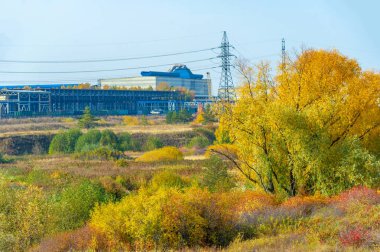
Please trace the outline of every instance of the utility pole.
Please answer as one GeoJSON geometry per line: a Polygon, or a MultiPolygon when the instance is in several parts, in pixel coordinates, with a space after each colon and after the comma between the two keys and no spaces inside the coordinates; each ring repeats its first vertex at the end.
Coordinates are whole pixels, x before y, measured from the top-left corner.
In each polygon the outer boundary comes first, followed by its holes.
{"type": "Polygon", "coordinates": [[[230,54],[230,47],[234,48],[230,45],[230,44],[228,40],[226,31],[224,31],[222,41],[220,46],[221,52],[221,54],[217,57],[221,58],[222,64],[221,63],[222,70],[219,87],[218,92],[218,99],[222,101],[228,102],[230,103],[235,101],[236,99],[236,95],[234,86],[230,66],[231,68],[231,57],[235,55],[230,54]]]}

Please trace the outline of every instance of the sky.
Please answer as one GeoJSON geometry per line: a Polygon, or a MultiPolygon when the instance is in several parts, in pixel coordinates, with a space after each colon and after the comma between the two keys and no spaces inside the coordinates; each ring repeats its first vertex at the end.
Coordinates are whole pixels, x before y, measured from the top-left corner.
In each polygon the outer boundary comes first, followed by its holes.
{"type": "MultiPolygon", "coordinates": [[[[231,52],[238,57],[244,57],[254,64],[262,60],[271,62],[274,69],[280,60],[281,50],[281,39],[285,37],[287,53],[293,53],[303,47],[312,48],[337,49],[347,56],[358,60],[362,68],[379,71],[380,67],[380,16],[377,12],[380,8],[380,1],[372,0],[324,0],[312,1],[290,0],[285,1],[265,0],[260,1],[252,0],[194,0],[188,1],[180,0],[8,0],[0,0],[0,80],[0,85],[39,82],[59,82],[72,83],[87,82],[96,83],[97,79],[104,78],[138,76],[141,70],[167,71],[172,63],[185,63],[193,72],[203,74],[211,72],[214,94],[219,83],[220,74],[218,53],[223,31],[226,31],[230,42],[236,49],[231,52]],[[208,49],[200,52],[161,57],[112,62],[56,64],[26,63],[6,63],[1,60],[30,61],[63,61],[126,58],[168,54],[208,49]],[[17,73],[21,72],[51,72],[109,70],[122,68],[140,68],[118,71],[91,72],[81,73],[17,73]]],[[[234,71],[234,80],[238,85],[239,79],[234,71]]]]}

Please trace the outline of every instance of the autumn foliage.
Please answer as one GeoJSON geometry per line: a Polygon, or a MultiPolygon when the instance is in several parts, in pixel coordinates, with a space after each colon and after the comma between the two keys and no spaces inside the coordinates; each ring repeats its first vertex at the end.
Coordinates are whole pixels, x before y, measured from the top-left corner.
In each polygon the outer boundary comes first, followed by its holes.
{"type": "Polygon", "coordinates": [[[379,102],[380,86],[380,74],[362,70],[357,62],[342,55],[338,51],[306,50],[300,54],[288,59],[285,65],[281,65],[277,75],[273,77],[268,64],[260,64],[255,69],[242,62],[238,64],[245,81],[239,91],[239,98],[235,104],[225,106],[220,109],[220,126],[216,133],[218,142],[224,144],[232,143],[238,151],[237,158],[232,158],[234,164],[248,179],[267,192],[292,196],[303,194],[321,193],[327,195],[335,194],[357,185],[380,186],[380,165],[379,161],[380,145],[380,106],[379,102]]]}
{"type": "Polygon", "coordinates": [[[182,152],[175,147],[169,146],[150,151],[145,153],[136,159],[136,161],[143,162],[153,162],[172,161],[183,160],[183,156],[182,152]]]}

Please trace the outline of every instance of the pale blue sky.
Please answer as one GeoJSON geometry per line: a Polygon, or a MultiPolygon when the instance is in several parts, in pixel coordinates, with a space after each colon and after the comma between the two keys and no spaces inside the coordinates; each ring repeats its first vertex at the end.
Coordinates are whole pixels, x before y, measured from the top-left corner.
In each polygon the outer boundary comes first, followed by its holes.
{"type": "MultiPolygon", "coordinates": [[[[294,0],[282,1],[259,1],[237,0],[233,1],[211,0],[174,1],[170,0],[151,1],[92,0],[0,0],[0,60],[70,60],[115,58],[161,54],[208,48],[219,45],[223,29],[228,32],[229,40],[244,57],[251,59],[253,63],[262,60],[269,60],[274,64],[280,60],[281,38],[285,37],[288,50],[297,50],[302,46],[318,48],[337,48],[343,53],[358,60],[364,69],[380,69],[380,35],[379,31],[380,19],[380,1],[331,0],[309,1],[294,0]]],[[[209,52],[126,62],[67,64],[28,64],[0,63],[0,71],[58,71],[106,69],[153,65],[188,61],[214,57],[216,52],[209,52]]],[[[62,74],[0,74],[0,81],[21,81],[66,80],[83,81],[109,77],[132,76],[139,75],[140,69],[114,72],[62,74]]],[[[196,69],[218,65],[218,59],[186,64],[191,68],[196,69]]],[[[209,70],[213,78],[214,91],[218,85],[219,69],[209,70]]],[[[170,67],[158,67],[151,70],[166,70],[170,67]]],[[[204,74],[207,69],[199,71],[204,74]]]]}

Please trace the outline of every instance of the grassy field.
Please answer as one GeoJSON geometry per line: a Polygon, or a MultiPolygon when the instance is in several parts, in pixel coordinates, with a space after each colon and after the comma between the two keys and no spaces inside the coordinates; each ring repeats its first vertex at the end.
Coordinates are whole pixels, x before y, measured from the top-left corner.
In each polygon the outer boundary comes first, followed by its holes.
{"type": "MultiPolygon", "coordinates": [[[[87,129],[77,134],[75,146],[66,154],[59,151],[67,142],[50,154],[21,155],[0,157],[0,234],[0,251],[194,251],[378,251],[380,244],[380,192],[366,187],[356,187],[331,197],[321,195],[288,197],[266,193],[249,181],[230,163],[219,158],[204,155],[207,147],[213,143],[214,136],[213,127],[164,124],[161,117],[154,125],[123,125],[121,116],[100,119],[96,132],[91,134],[87,129]],[[168,143],[179,143],[177,147],[172,147],[178,155],[169,160],[156,158],[168,156],[163,147],[168,143]],[[87,141],[81,150],[77,148],[81,137],[87,141]],[[129,142],[120,136],[124,132],[131,133],[129,142]],[[91,141],[99,135],[97,142],[91,141]]],[[[64,118],[41,118],[41,120],[33,119],[10,120],[0,126],[0,135],[45,135],[75,128],[77,124],[75,120],[64,118]]]]}
{"type": "MultiPolygon", "coordinates": [[[[136,197],[145,190],[154,190],[145,195],[144,201],[148,204],[163,192],[174,193],[172,197],[188,197],[183,204],[189,200],[197,207],[203,207],[205,195],[222,206],[224,210],[217,208],[213,210],[213,215],[217,216],[222,213],[223,219],[211,222],[216,224],[222,221],[214,232],[235,232],[227,246],[204,244],[203,248],[189,243],[190,248],[180,250],[195,251],[378,251],[380,240],[380,193],[366,188],[356,188],[334,197],[311,196],[288,199],[278,199],[261,192],[253,192],[238,173],[230,169],[229,174],[234,180],[233,188],[226,190],[218,190],[211,193],[207,192],[208,185],[202,185],[207,172],[207,160],[188,160],[173,162],[146,163],[130,160],[125,167],[119,167],[114,161],[82,160],[74,158],[70,155],[49,155],[16,157],[12,163],[2,164],[0,171],[1,184],[0,188],[4,194],[4,185],[10,186],[20,192],[24,190],[33,190],[40,195],[38,199],[32,197],[28,199],[16,194],[16,203],[22,201],[26,209],[34,209],[31,215],[21,209],[23,217],[11,217],[24,224],[17,228],[25,228],[26,222],[35,225],[42,230],[36,238],[26,242],[24,247],[17,247],[16,252],[32,246],[34,251],[67,251],[70,246],[76,250],[94,249],[91,239],[99,239],[96,248],[102,250],[112,250],[127,245],[113,236],[112,240],[92,231],[90,226],[96,224],[96,219],[91,219],[91,213],[94,203],[81,205],[76,199],[69,198],[75,205],[67,206],[59,199],[55,204],[56,199],[69,197],[64,193],[74,187],[78,194],[73,196],[84,202],[90,201],[88,193],[95,193],[82,188],[85,181],[90,181],[92,186],[99,185],[111,199],[102,203],[104,207],[136,197]],[[44,202],[50,202],[52,208],[58,219],[45,219],[47,214],[40,212],[44,202]],[[63,211],[81,225],[66,226],[61,222],[69,220],[55,211],[63,211]],[[86,214],[81,217],[75,214],[78,208],[87,207],[86,214]],[[45,230],[42,226],[47,223],[56,227],[45,230]],[[107,241],[120,242],[116,247],[107,241]],[[33,206],[36,199],[42,206],[33,206]],[[198,196],[191,194],[198,190],[198,196]]],[[[3,231],[0,235],[0,248],[5,249],[9,248],[11,241],[4,238],[10,235],[3,231]]],[[[138,243],[134,245],[137,250],[154,250],[154,245],[148,242],[142,247],[138,243]]],[[[177,208],[169,197],[168,205],[180,211],[185,218],[192,218],[190,214],[177,208]]],[[[23,235],[16,232],[13,237],[19,242],[25,242],[23,235]]],[[[117,220],[111,216],[103,215],[114,223],[117,228],[117,220]]],[[[0,207],[4,207],[5,198],[0,201],[0,207]]],[[[141,210],[136,206],[136,215],[141,210]]],[[[145,214],[152,214],[153,208],[145,214]]],[[[179,220],[173,219],[173,226],[179,220]]],[[[90,199],[96,203],[99,199],[90,199]]],[[[163,203],[158,201],[157,206],[163,203]]],[[[142,230],[145,224],[141,224],[142,230]]]]}
{"type": "MultiPolygon", "coordinates": [[[[26,135],[32,135],[55,134],[61,130],[64,130],[77,127],[77,119],[70,118],[50,117],[46,117],[44,118],[11,119],[2,119],[0,122],[0,137],[4,137],[26,135]]],[[[100,117],[98,122],[99,126],[97,128],[101,130],[105,129],[109,129],[117,133],[125,132],[134,133],[144,133],[155,134],[170,133],[187,132],[193,130],[190,124],[168,125],[164,123],[165,118],[156,116],[148,117],[148,118],[152,123],[154,120],[154,125],[127,125],[123,124],[123,116],[110,116],[108,117],[100,117]]]]}

